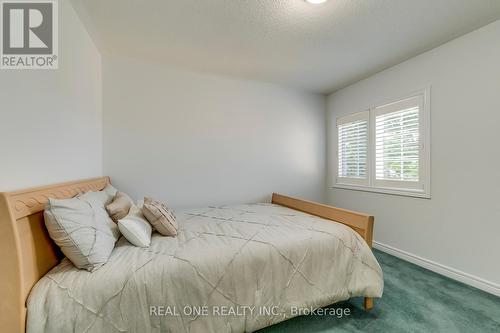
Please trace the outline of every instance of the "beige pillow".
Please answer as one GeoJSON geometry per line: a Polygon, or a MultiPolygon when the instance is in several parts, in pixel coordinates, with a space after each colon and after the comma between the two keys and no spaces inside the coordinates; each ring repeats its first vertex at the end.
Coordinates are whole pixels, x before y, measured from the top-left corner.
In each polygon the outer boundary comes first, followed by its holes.
{"type": "Polygon", "coordinates": [[[117,225],[110,219],[104,207],[111,202],[116,191],[113,187],[109,186],[102,191],[96,192],[88,192],[69,199],[49,199],[44,213],[46,226],[50,236],[66,256],[76,267],[90,271],[94,271],[106,263],[114,248],[115,243],[119,237],[119,231],[117,225]]]}
{"type": "Polygon", "coordinates": [[[112,202],[106,206],[106,210],[114,222],[117,222],[128,214],[133,203],[132,199],[126,194],[118,191],[112,202]]]}
{"type": "Polygon", "coordinates": [[[178,226],[176,220],[176,218],[172,211],[162,203],[149,197],[145,197],[143,206],[142,210],[143,214],[153,227],[161,234],[165,236],[173,236],[177,235],[177,230],[178,226]]]}

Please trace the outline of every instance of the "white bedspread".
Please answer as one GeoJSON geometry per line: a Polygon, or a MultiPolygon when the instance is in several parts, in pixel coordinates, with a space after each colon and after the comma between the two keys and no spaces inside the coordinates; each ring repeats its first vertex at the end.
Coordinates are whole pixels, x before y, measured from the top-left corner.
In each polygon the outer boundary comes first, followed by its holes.
{"type": "Polygon", "coordinates": [[[28,300],[27,332],[42,332],[250,332],[289,318],[300,308],[321,307],[355,296],[380,297],[384,288],[381,268],[364,240],[351,229],[341,224],[272,204],[253,204],[188,210],[177,213],[180,231],[176,238],[165,237],[155,233],[150,248],[135,248],[122,237],[113,252],[108,263],[93,273],[77,269],[66,258],[36,284],[28,300]]]}

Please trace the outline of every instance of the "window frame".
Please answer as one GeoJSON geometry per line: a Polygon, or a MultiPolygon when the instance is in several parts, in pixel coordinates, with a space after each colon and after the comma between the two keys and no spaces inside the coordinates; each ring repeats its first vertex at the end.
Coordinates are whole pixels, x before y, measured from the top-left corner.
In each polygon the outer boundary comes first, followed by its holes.
{"type": "Polygon", "coordinates": [[[405,95],[372,105],[363,111],[337,118],[336,123],[335,145],[334,170],[335,171],[333,188],[337,188],[372,192],[405,196],[424,198],[431,199],[431,143],[430,139],[431,135],[430,118],[430,85],[424,88],[405,95]],[[401,103],[412,98],[421,96],[422,100],[421,109],[419,113],[419,182],[415,183],[393,180],[376,180],[376,156],[375,151],[376,147],[375,126],[377,111],[384,108],[389,109],[391,104],[401,103]],[[367,164],[367,182],[354,182],[349,178],[339,178],[339,149],[338,145],[339,141],[339,124],[348,122],[345,119],[357,119],[352,118],[363,114],[368,116],[368,141],[367,164]],[[411,185],[404,188],[403,185],[411,185]]]}

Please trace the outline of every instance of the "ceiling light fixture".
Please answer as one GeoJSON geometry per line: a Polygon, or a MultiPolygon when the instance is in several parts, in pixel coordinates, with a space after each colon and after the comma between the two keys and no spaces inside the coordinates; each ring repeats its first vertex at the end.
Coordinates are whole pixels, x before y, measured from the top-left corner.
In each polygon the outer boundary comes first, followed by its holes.
{"type": "Polygon", "coordinates": [[[304,0],[307,2],[311,4],[321,4],[327,1],[328,0],[304,0]]]}

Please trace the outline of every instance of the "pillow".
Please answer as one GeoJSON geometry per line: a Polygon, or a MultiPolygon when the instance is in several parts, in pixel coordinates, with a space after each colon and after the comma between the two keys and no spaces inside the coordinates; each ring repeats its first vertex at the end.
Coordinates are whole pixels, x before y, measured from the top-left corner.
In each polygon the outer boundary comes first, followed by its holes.
{"type": "Polygon", "coordinates": [[[112,202],[106,206],[106,210],[114,222],[117,222],[128,214],[130,209],[133,204],[132,200],[127,194],[118,191],[112,202]]]}
{"type": "Polygon", "coordinates": [[[118,192],[118,190],[111,185],[109,183],[103,190],[95,192],[92,191],[86,192],[81,193],[80,195],[87,193],[103,193],[107,196],[106,200],[108,205],[111,202],[118,192]]]}
{"type": "Polygon", "coordinates": [[[161,234],[165,236],[173,236],[177,235],[177,229],[178,227],[175,216],[170,209],[160,202],[149,197],[145,197],[143,206],[142,211],[146,218],[157,231],[161,234]]]}
{"type": "Polygon", "coordinates": [[[148,221],[144,217],[141,211],[137,206],[133,205],[130,209],[129,214],[125,218],[118,220],[118,227],[123,236],[132,244],[138,247],[147,247],[150,245],[151,241],[152,228],[148,221]]]}
{"type": "Polygon", "coordinates": [[[49,199],[44,213],[46,226],[50,236],[66,256],[75,266],[92,272],[107,262],[116,242],[119,237],[119,231],[117,226],[106,213],[105,206],[111,202],[117,191],[112,186],[108,186],[103,191],[95,192],[88,192],[69,199],[49,199]]]}

